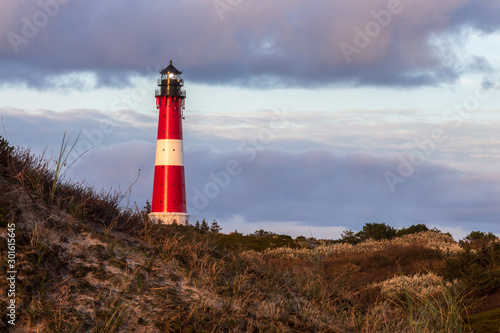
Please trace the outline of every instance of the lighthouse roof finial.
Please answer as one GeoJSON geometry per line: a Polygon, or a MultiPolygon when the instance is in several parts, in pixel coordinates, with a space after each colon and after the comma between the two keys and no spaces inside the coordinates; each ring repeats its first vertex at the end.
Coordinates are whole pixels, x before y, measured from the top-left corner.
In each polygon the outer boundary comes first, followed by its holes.
{"type": "Polygon", "coordinates": [[[180,71],[173,66],[172,61],[173,60],[170,60],[170,64],[167,67],[160,71],[160,74],[163,74],[172,73],[176,75],[182,74],[182,71],[180,71]]]}

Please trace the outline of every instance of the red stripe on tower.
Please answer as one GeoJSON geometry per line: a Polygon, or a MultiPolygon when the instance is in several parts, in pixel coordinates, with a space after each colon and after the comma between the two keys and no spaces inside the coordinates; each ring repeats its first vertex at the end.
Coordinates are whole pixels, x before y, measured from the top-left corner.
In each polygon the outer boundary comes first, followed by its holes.
{"type": "Polygon", "coordinates": [[[176,223],[186,226],[189,222],[189,216],[187,212],[183,152],[183,140],[182,127],[185,93],[182,89],[183,83],[181,76],[182,72],[174,68],[171,60],[169,65],[160,72],[162,78],[158,79],[158,88],[155,94],[157,107],[159,114],[155,166],[153,191],[152,206],[150,217],[155,222],[166,224],[176,223]]]}

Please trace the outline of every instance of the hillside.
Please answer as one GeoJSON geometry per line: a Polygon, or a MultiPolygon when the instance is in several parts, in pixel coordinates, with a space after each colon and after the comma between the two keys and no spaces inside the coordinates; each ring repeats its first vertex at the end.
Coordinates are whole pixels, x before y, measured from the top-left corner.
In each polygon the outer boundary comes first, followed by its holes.
{"type": "Polygon", "coordinates": [[[399,234],[383,232],[372,238],[367,228],[381,225],[368,224],[364,232],[347,234],[340,241],[325,241],[268,234],[246,236],[202,232],[193,227],[151,225],[147,219],[147,209],[120,209],[121,193],[100,191],[81,183],[75,184],[59,178],[61,161],[51,162],[31,155],[28,151],[11,147],[0,137],[0,256],[2,270],[0,301],[2,312],[0,330],[14,332],[468,332],[498,332],[500,312],[500,242],[494,235],[477,232],[460,242],[436,230],[407,229],[399,234]],[[16,309],[9,318],[10,308],[16,309]]]}

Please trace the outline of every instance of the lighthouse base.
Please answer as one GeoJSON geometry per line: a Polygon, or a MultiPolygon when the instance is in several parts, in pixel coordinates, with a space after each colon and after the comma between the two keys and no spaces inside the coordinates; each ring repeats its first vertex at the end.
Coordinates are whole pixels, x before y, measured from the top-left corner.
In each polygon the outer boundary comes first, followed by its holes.
{"type": "Polygon", "coordinates": [[[158,212],[153,212],[148,215],[150,220],[152,223],[161,224],[172,224],[185,225],[189,225],[189,215],[185,213],[180,213],[158,212]]]}

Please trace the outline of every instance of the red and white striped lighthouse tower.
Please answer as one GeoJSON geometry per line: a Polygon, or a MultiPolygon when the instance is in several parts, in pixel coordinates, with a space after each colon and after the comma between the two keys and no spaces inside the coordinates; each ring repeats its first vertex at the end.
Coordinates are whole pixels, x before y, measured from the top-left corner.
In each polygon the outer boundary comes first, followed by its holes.
{"type": "Polygon", "coordinates": [[[183,138],[182,125],[184,105],[184,100],[186,96],[185,90],[182,90],[183,82],[181,76],[182,72],[176,69],[170,59],[170,64],[160,72],[162,78],[158,79],[158,88],[155,93],[157,109],[159,109],[159,115],[157,141],[152,204],[150,218],[157,223],[188,225],[190,216],[187,214],[185,180],[183,154],[183,138]]]}

